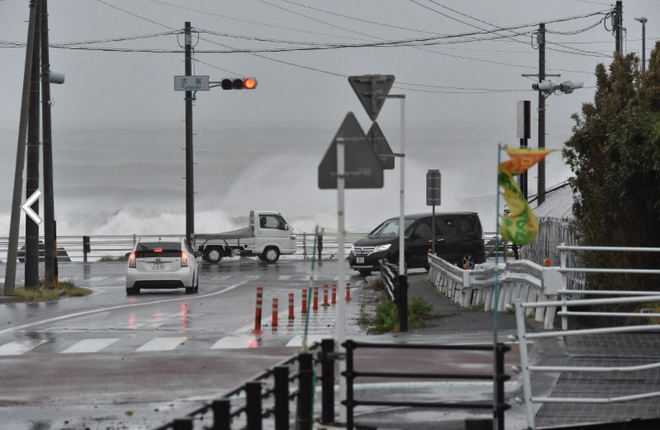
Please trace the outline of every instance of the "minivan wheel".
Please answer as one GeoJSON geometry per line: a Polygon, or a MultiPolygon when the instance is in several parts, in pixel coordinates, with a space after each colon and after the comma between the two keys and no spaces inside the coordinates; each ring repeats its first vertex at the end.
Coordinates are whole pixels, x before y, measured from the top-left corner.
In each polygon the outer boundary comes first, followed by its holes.
{"type": "Polygon", "coordinates": [[[359,272],[362,276],[369,276],[371,274],[372,270],[368,269],[360,269],[359,272]]]}
{"type": "Polygon", "coordinates": [[[475,263],[474,256],[470,253],[469,252],[463,254],[459,267],[470,270],[474,269],[475,265],[475,263]]]}

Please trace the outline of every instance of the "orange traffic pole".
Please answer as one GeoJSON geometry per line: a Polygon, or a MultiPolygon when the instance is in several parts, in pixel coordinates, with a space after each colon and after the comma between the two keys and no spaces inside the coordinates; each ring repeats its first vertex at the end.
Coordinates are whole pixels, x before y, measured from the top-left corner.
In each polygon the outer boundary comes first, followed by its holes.
{"type": "Polygon", "coordinates": [[[307,302],[308,304],[307,295],[307,289],[304,288],[302,291],[302,312],[303,314],[307,313],[307,302]]]}
{"type": "Polygon", "coordinates": [[[314,286],[313,299],[313,310],[317,310],[318,308],[318,286],[314,286]]]}
{"type": "Polygon", "coordinates": [[[274,327],[278,327],[278,299],[273,297],[272,302],[272,324],[270,324],[274,327]]]}
{"type": "Polygon", "coordinates": [[[252,334],[262,334],[261,325],[262,300],[263,296],[263,287],[259,286],[257,289],[256,303],[255,324],[255,328],[252,332],[252,334]]]}
{"type": "Polygon", "coordinates": [[[346,283],[346,300],[347,302],[351,301],[350,288],[350,283],[346,283]]]}
{"type": "Polygon", "coordinates": [[[328,285],[324,285],[324,299],[323,306],[325,307],[329,306],[328,299],[328,285]]]}
{"type": "Polygon", "coordinates": [[[336,284],[333,284],[332,289],[332,298],[331,302],[332,304],[336,304],[336,284]]]}
{"type": "Polygon", "coordinates": [[[294,319],[294,293],[289,293],[289,311],[288,318],[290,319],[294,319]]]}

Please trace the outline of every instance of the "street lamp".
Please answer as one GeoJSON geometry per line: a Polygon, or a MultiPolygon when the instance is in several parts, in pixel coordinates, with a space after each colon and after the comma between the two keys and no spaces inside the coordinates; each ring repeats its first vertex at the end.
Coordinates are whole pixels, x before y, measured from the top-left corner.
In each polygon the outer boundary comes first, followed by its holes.
{"type": "Polygon", "coordinates": [[[643,17],[639,18],[635,17],[634,19],[639,22],[642,23],[642,73],[644,76],[645,72],[645,25],[647,21],[647,17],[643,17]]]}

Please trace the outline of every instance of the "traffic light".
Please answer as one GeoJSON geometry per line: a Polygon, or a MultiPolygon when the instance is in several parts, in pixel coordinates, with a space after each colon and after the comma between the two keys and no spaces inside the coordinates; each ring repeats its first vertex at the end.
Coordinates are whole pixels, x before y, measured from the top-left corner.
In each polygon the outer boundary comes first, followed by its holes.
{"type": "Polygon", "coordinates": [[[257,85],[257,80],[254,78],[226,78],[221,80],[221,89],[226,90],[255,89],[257,85]]]}

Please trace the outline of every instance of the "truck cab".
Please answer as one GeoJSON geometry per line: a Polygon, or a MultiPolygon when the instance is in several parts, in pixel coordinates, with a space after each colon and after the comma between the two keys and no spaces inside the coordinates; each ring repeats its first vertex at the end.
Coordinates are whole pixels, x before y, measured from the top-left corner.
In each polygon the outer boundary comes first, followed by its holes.
{"type": "Polygon", "coordinates": [[[295,233],[292,226],[287,223],[281,213],[273,211],[258,211],[252,210],[249,216],[249,226],[240,229],[222,233],[210,234],[194,234],[194,241],[198,252],[205,261],[217,263],[224,257],[239,256],[257,256],[260,260],[270,263],[275,263],[282,254],[294,254],[297,250],[297,242],[295,233]]]}

